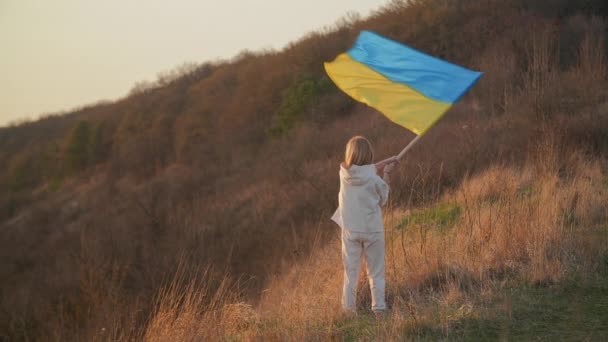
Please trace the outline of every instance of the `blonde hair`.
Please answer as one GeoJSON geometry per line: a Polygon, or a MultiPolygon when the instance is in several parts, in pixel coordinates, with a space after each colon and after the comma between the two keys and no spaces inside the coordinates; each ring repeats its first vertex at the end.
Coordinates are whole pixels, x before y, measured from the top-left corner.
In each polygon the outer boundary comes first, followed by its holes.
{"type": "Polygon", "coordinates": [[[345,168],[349,168],[353,165],[363,165],[372,164],[374,157],[374,152],[371,143],[365,137],[361,136],[355,136],[348,141],[346,148],[344,163],[345,168]]]}

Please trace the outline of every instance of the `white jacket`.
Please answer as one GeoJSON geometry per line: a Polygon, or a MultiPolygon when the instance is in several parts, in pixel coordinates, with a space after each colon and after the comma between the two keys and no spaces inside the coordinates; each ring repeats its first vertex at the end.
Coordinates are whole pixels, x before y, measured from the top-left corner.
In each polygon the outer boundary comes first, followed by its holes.
{"type": "Polygon", "coordinates": [[[360,166],[352,165],[348,170],[341,164],[339,173],[340,179],[339,206],[331,219],[342,228],[352,232],[383,232],[383,224],[381,208],[387,201],[389,190],[388,185],[376,174],[376,168],[374,164],[360,166]]]}

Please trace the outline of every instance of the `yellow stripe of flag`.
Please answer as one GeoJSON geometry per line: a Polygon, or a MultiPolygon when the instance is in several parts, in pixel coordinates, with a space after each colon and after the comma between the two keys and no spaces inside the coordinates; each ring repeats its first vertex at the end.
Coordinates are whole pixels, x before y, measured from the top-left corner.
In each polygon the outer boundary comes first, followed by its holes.
{"type": "Polygon", "coordinates": [[[411,130],[418,135],[422,135],[451,107],[452,103],[446,103],[431,99],[417,91],[401,83],[393,82],[365,65],[353,60],[348,54],[342,53],[333,62],[324,64],[327,73],[335,84],[343,91],[356,100],[364,103],[380,111],[392,121],[411,130]]]}

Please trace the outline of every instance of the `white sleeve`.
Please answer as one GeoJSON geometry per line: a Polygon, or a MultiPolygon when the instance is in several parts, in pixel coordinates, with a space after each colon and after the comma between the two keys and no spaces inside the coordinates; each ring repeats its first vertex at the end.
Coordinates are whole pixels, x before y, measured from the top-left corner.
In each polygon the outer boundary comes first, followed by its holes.
{"type": "Polygon", "coordinates": [[[378,195],[380,198],[380,206],[384,206],[386,203],[388,199],[389,191],[389,187],[387,183],[379,177],[377,177],[377,180],[375,185],[376,191],[378,195]]]}

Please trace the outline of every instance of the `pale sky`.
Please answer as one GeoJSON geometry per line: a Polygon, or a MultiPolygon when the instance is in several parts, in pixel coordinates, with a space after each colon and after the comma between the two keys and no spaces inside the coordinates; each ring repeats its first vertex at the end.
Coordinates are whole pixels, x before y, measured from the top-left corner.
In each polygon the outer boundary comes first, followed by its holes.
{"type": "Polygon", "coordinates": [[[0,0],[0,127],[19,118],[35,119],[41,115],[70,109],[102,100],[113,100],[126,95],[135,83],[141,81],[155,81],[159,72],[166,71],[187,62],[199,63],[220,58],[231,58],[244,49],[255,51],[266,48],[279,49],[309,32],[332,24],[349,12],[357,12],[363,17],[386,4],[387,0],[240,0],[232,1],[178,0],[0,0]]]}

